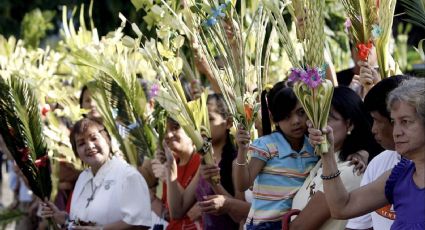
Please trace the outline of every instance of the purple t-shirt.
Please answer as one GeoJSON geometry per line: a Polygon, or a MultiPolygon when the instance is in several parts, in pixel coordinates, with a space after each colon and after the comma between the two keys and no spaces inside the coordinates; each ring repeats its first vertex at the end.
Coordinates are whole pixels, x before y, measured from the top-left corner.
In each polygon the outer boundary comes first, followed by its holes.
{"type": "Polygon", "coordinates": [[[385,194],[389,202],[394,205],[394,207],[396,214],[396,218],[391,228],[392,230],[407,229],[425,229],[425,188],[418,188],[413,179],[413,175],[416,169],[414,162],[403,158],[393,169],[389,178],[386,183],[385,190],[385,194]]]}

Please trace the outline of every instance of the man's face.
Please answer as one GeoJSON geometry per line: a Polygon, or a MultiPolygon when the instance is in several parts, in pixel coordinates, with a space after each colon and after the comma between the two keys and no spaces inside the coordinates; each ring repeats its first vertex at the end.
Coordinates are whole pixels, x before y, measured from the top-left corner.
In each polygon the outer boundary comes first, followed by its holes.
{"type": "Polygon", "coordinates": [[[395,146],[393,137],[392,132],[393,134],[393,125],[392,125],[390,120],[376,111],[372,111],[371,114],[373,121],[372,132],[374,135],[375,140],[385,149],[390,150],[394,150],[395,146]]]}

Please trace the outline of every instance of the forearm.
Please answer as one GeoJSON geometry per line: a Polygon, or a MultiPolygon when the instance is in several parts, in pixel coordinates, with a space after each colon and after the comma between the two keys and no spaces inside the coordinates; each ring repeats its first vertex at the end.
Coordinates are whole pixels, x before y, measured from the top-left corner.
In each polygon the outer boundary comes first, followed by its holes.
{"type": "Polygon", "coordinates": [[[233,221],[238,223],[246,218],[249,212],[251,204],[245,201],[239,200],[231,197],[227,197],[225,202],[224,205],[224,209],[227,214],[231,217],[233,221]]]}
{"type": "Polygon", "coordinates": [[[167,180],[167,199],[171,218],[176,219],[182,218],[185,214],[185,210],[182,210],[183,202],[183,192],[177,180],[172,181],[168,177],[167,180]]]}
{"type": "MultiPolygon", "coordinates": [[[[328,180],[323,180],[325,194],[327,203],[329,207],[332,217],[337,218],[344,217],[344,212],[346,207],[349,200],[349,194],[346,189],[340,177],[336,177],[336,178],[328,180]]],[[[327,176],[335,174],[338,170],[337,164],[333,154],[327,153],[328,154],[322,157],[323,169],[323,176],[327,176]]]]}
{"type": "Polygon", "coordinates": [[[212,188],[215,194],[219,195],[223,195],[228,197],[232,197],[232,195],[228,192],[227,191],[221,184],[216,184],[218,185],[212,185],[212,188]]]}
{"type": "Polygon", "coordinates": [[[251,185],[252,183],[252,179],[250,178],[250,174],[247,160],[246,155],[243,150],[239,149],[237,157],[234,163],[233,168],[235,175],[235,187],[238,191],[243,192],[247,190],[251,185]]]}

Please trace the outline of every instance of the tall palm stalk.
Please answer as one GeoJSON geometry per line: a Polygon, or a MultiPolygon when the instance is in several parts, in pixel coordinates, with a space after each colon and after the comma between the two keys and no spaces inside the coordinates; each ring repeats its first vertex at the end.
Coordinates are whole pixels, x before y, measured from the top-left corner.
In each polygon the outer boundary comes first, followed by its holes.
{"type": "Polygon", "coordinates": [[[14,158],[18,166],[26,178],[31,189],[35,195],[44,200],[45,197],[50,198],[52,187],[50,173],[50,162],[47,154],[48,150],[44,138],[42,131],[41,114],[39,110],[38,102],[32,89],[22,80],[17,75],[13,75],[7,79],[0,78],[0,132],[8,149],[14,158]]]}

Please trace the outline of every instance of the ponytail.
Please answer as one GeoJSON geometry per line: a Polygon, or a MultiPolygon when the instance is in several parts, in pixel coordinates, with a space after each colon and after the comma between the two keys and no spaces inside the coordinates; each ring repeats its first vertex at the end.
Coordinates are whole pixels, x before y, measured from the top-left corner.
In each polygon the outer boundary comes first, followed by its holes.
{"type": "Polygon", "coordinates": [[[268,90],[263,90],[261,94],[261,107],[262,123],[263,135],[267,135],[271,133],[271,125],[269,111],[267,98],[268,92],[268,90]]]}

